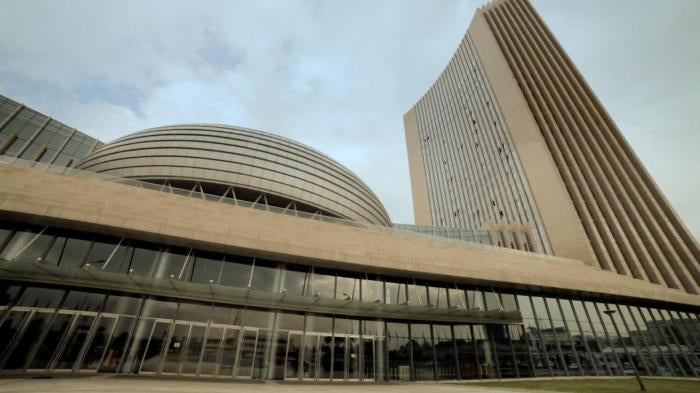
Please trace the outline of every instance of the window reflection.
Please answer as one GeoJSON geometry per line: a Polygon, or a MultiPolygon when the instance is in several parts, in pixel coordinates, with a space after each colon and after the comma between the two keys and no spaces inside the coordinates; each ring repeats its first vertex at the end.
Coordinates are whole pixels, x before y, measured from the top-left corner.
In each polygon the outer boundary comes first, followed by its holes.
{"type": "Polygon", "coordinates": [[[362,301],[366,302],[370,302],[381,303],[384,301],[384,284],[381,280],[377,279],[368,276],[362,280],[361,286],[362,296],[362,301]]]}
{"type": "Polygon", "coordinates": [[[7,260],[13,260],[19,256],[28,247],[30,242],[38,236],[42,229],[37,227],[27,227],[16,230],[14,233],[9,239],[0,253],[0,258],[7,260]]]}
{"type": "Polygon", "coordinates": [[[344,276],[338,275],[336,279],[336,294],[335,298],[342,300],[351,300],[355,301],[360,299],[360,279],[356,277],[344,276]]]}
{"type": "Polygon", "coordinates": [[[144,243],[133,243],[133,250],[131,253],[131,259],[129,265],[129,273],[140,276],[150,277],[155,270],[156,259],[161,247],[154,244],[144,243]]]}
{"type": "Polygon", "coordinates": [[[191,281],[196,283],[209,284],[218,284],[222,265],[223,255],[198,251],[195,253],[194,266],[191,281]]]}
{"type": "Polygon", "coordinates": [[[284,277],[282,287],[282,291],[292,295],[302,296],[308,292],[310,292],[309,284],[310,278],[310,269],[307,267],[299,267],[290,265],[286,265],[284,273],[284,277]]]}
{"type": "Polygon", "coordinates": [[[270,292],[279,292],[279,282],[281,278],[281,271],[278,267],[278,263],[256,258],[252,270],[252,279],[250,288],[256,290],[270,292]]]}
{"type": "Polygon", "coordinates": [[[403,282],[399,282],[395,279],[385,281],[386,295],[385,304],[407,304],[407,285],[403,282]]]}
{"type": "Polygon", "coordinates": [[[483,301],[483,297],[481,291],[473,290],[466,290],[467,296],[468,307],[471,309],[478,309],[483,310],[485,309],[483,301]]]}
{"type": "Polygon", "coordinates": [[[171,247],[167,247],[159,254],[153,276],[154,278],[165,279],[178,279],[186,281],[189,277],[185,271],[185,265],[187,261],[191,256],[191,251],[185,248],[171,247]]]}
{"type": "Polygon", "coordinates": [[[467,309],[467,303],[465,294],[464,290],[460,289],[453,288],[449,288],[448,293],[450,306],[462,309],[467,309]]]}
{"type": "Polygon", "coordinates": [[[247,288],[251,280],[252,266],[252,258],[237,256],[233,256],[227,255],[223,263],[220,280],[220,285],[242,288],[247,288]]]}
{"type": "Polygon", "coordinates": [[[92,244],[85,260],[85,264],[88,264],[93,267],[102,268],[107,261],[112,255],[115,250],[117,244],[119,243],[120,239],[100,236],[95,239],[92,244]]]}
{"type": "Polygon", "coordinates": [[[312,266],[311,271],[311,290],[310,295],[328,298],[333,298],[335,293],[335,273],[326,269],[320,269],[312,266]]]}

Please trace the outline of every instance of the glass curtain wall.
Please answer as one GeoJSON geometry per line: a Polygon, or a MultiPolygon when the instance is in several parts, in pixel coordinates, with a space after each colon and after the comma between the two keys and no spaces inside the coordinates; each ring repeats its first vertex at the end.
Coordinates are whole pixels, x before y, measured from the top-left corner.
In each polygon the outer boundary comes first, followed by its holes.
{"type": "Polygon", "coordinates": [[[0,286],[0,367],[8,372],[102,372],[273,379],[340,380],[412,380],[522,377],[526,376],[629,375],[636,369],[642,374],[664,376],[696,376],[699,368],[700,324],[695,310],[675,310],[550,296],[502,293],[495,289],[327,269],[254,257],[215,253],[48,227],[1,223],[0,228],[0,259],[5,263],[30,263],[76,269],[97,269],[141,279],[184,281],[207,286],[230,286],[256,291],[358,302],[425,307],[427,311],[444,308],[493,311],[521,311],[523,325],[497,325],[429,323],[425,321],[363,320],[340,315],[336,317],[218,305],[60,288],[26,287],[7,282],[0,286]]]}

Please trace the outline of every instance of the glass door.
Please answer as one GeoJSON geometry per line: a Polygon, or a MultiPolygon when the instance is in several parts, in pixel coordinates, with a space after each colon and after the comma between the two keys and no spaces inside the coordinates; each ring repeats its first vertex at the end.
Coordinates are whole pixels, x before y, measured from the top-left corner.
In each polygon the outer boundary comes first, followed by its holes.
{"type": "Polygon", "coordinates": [[[243,378],[252,378],[253,370],[255,359],[258,336],[258,330],[256,329],[244,328],[242,334],[239,353],[238,366],[236,376],[243,378]]]}
{"type": "Polygon", "coordinates": [[[180,322],[175,322],[168,342],[162,369],[162,374],[179,374],[182,360],[185,349],[185,345],[191,325],[180,322]]]}
{"type": "Polygon", "coordinates": [[[77,361],[85,345],[88,341],[92,326],[96,319],[96,313],[88,313],[82,312],[77,317],[68,336],[66,344],[56,362],[54,366],[55,371],[72,371],[77,365],[77,361]]]}
{"type": "Polygon", "coordinates": [[[317,359],[319,351],[319,334],[315,333],[307,333],[304,337],[302,364],[302,379],[317,379],[317,366],[318,362],[317,359]]]}
{"type": "Polygon", "coordinates": [[[30,317],[32,311],[26,310],[19,310],[16,308],[8,312],[0,327],[0,354],[0,368],[5,369],[3,364],[5,359],[9,357],[9,353],[13,350],[14,346],[21,337],[25,323],[30,317]]]}
{"type": "Polygon", "coordinates": [[[223,335],[222,344],[221,359],[219,363],[218,375],[232,377],[238,348],[240,329],[237,327],[226,327],[223,335]]]}
{"type": "Polygon", "coordinates": [[[130,337],[131,331],[136,321],[136,317],[124,316],[120,316],[117,321],[107,347],[107,349],[99,366],[98,370],[101,372],[109,372],[113,373],[118,371],[119,367],[127,349],[127,345],[130,337]]]}
{"type": "Polygon", "coordinates": [[[371,337],[363,336],[361,340],[362,344],[362,379],[365,381],[370,381],[375,380],[375,338],[371,337]]]}
{"type": "Polygon", "coordinates": [[[116,315],[101,314],[97,319],[92,335],[88,340],[80,365],[79,371],[89,371],[96,372],[105,353],[109,340],[116,325],[117,317],[116,315]]]}
{"type": "Polygon", "coordinates": [[[321,334],[319,337],[319,345],[318,376],[318,380],[331,380],[332,365],[333,361],[332,355],[333,339],[332,335],[328,334],[321,334]]]}
{"type": "Polygon", "coordinates": [[[173,320],[156,320],[153,325],[149,339],[141,361],[140,373],[158,373],[161,361],[163,349],[173,320]]]}
{"type": "Polygon", "coordinates": [[[347,367],[346,370],[346,379],[356,381],[360,379],[360,373],[361,369],[360,362],[361,364],[360,349],[360,337],[351,335],[347,337],[346,352],[347,353],[346,362],[347,367]]]}
{"type": "Polygon", "coordinates": [[[299,379],[299,371],[301,356],[301,346],[303,338],[303,333],[290,331],[288,337],[288,341],[286,351],[284,379],[299,379]]]}
{"type": "Polygon", "coordinates": [[[342,381],[346,379],[346,373],[347,355],[346,351],[347,347],[347,336],[343,335],[335,335],[333,342],[333,370],[332,374],[335,381],[342,381]]]}
{"type": "MultiPolygon", "coordinates": [[[[44,370],[50,365],[52,360],[64,343],[64,339],[72,323],[75,313],[59,312],[54,315],[53,319],[49,316],[45,317],[50,320],[48,330],[42,338],[40,334],[34,342],[40,341],[33,358],[28,367],[28,371],[37,371],[44,370]]],[[[31,356],[31,352],[26,349],[21,349],[27,351],[26,356],[31,356]]],[[[40,314],[44,314],[44,312],[38,312],[34,315],[40,314]]]]}
{"type": "Polygon", "coordinates": [[[223,340],[224,330],[224,326],[218,325],[210,325],[208,329],[206,342],[203,350],[202,359],[200,364],[199,375],[209,376],[216,375],[218,366],[220,362],[220,353],[223,340]]]}
{"type": "Polygon", "coordinates": [[[186,375],[196,375],[204,346],[205,335],[207,328],[206,324],[192,323],[187,345],[187,351],[185,355],[181,370],[181,374],[186,375]]]}

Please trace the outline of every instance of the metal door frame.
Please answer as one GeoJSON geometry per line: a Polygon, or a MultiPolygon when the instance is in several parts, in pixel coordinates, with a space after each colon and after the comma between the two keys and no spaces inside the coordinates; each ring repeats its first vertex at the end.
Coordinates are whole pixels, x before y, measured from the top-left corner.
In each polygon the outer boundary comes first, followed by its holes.
{"type": "Polygon", "coordinates": [[[165,363],[167,359],[168,350],[164,350],[162,354],[162,358],[160,364],[158,368],[158,375],[180,375],[181,367],[183,362],[183,358],[187,350],[187,346],[189,342],[189,336],[191,329],[191,322],[188,322],[180,320],[172,320],[172,324],[169,332],[167,337],[165,349],[169,348],[172,342],[173,336],[177,325],[182,325],[186,327],[186,333],[184,339],[183,345],[183,349],[178,356],[179,358],[177,361],[177,371],[173,372],[164,372],[163,370],[165,363]]]}
{"type": "Polygon", "coordinates": [[[63,344],[59,347],[57,347],[57,351],[48,369],[51,372],[65,373],[76,372],[77,369],[82,360],[83,355],[86,350],[87,343],[91,343],[92,336],[96,327],[96,322],[99,316],[99,312],[85,311],[77,311],[76,314],[70,324],[68,333],[65,337],[63,344]],[[77,356],[71,368],[67,369],[57,369],[56,366],[64,352],[69,341],[72,337],[77,327],[78,319],[83,316],[92,316],[93,320],[88,331],[87,335],[77,356]]]}
{"type": "Polygon", "coordinates": [[[360,366],[360,380],[365,381],[376,381],[377,369],[377,336],[364,335],[360,335],[360,357],[361,361],[360,366]],[[369,379],[365,377],[365,361],[366,357],[365,350],[365,340],[371,342],[372,350],[372,375],[369,379]]]}
{"type": "Polygon", "coordinates": [[[210,374],[203,374],[204,376],[209,377],[215,377],[219,375],[218,373],[220,365],[222,355],[223,343],[226,331],[231,325],[228,325],[216,323],[209,323],[206,331],[203,349],[201,354],[197,370],[197,376],[201,376],[201,368],[205,351],[206,351],[206,344],[210,337],[210,331],[214,328],[222,328],[222,333],[220,337],[220,341],[216,350],[215,365],[214,372],[210,374]]]}
{"type": "Polygon", "coordinates": [[[259,337],[259,328],[249,327],[241,327],[240,335],[241,339],[239,340],[237,353],[236,356],[236,360],[234,366],[234,378],[245,379],[253,379],[253,372],[257,350],[258,341],[259,337]],[[240,363],[241,357],[243,350],[243,343],[246,331],[255,331],[255,341],[252,352],[253,356],[251,363],[251,368],[250,375],[246,376],[242,376],[239,374],[240,370],[240,363]]]}
{"type": "MultiPolygon", "coordinates": [[[[224,331],[221,345],[219,351],[219,362],[217,362],[217,372],[214,377],[229,378],[233,377],[236,371],[237,360],[238,356],[238,352],[240,345],[241,337],[241,333],[244,328],[240,326],[232,325],[220,325],[225,328],[224,331]],[[221,369],[221,364],[223,360],[223,352],[225,340],[227,333],[232,330],[238,331],[237,332],[236,346],[234,350],[234,356],[231,373],[228,375],[222,374],[218,374],[221,369]]],[[[215,326],[219,326],[216,323],[215,326]]]]}
{"type": "MultiPolygon", "coordinates": [[[[24,371],[28,373],[32,372],[37,373],[47,372],[50,373],[53,371],[53,367],[59,355],[64,350],[68,335],[67,332],[71,331],[80,312],[75,310],[53,309],[49,312],[45,311],[47,309],[35,309],[36,313],[32,314],[32,318],[37,313],[41,312],[50,314],[49,324],[42,331],[43,336],[40,343],[38,343],[39,347],[33,348],[33,358],[28,360],[29,367],[37,355],[38,350],[46,338],[51,327],[55,321],[58,315],[71,315],[68,326],[61,336],[52,354],[47,363],[46,369],[34,369],[27,367],[24,371]]],[[[30,319],[25,322],[28,323],[30,319]]]]}
{"type": "Polygon", "coordinates": [[[5,353],[0,353],[0,373],[5,372],[4,367],[5,364],[16,348],[18,342],[23,336],[26,330],[28,324],[37,310],[44,310],[48,312],[50,309],[40,309],[28,307],[11,307],[4,311],[7,311],[3,318],[3,322],[12,311],[25,312],[23,319],[19,325],[17,330],[13,336],[9,338],[9,344],[5,349],[5,353]]]}
{"type": "Polygon", "coordinates": [[[161,362],[166,342],[168,344],[168,339],[174,324],[174,319],[156,318],[148,318],[153,320],[153,324],[150,330],[148,340],[143,354],[140,360],[137,373],[145,375],[152,375],[159,374],[162,364],[161,362]],[[168,331],[166,333],[164,344],[160,354],[158,356],[157,363],[154,371],[143,371],[143,363],[148,352],[151,344],[152,338],[155,328],[158,323],[169,323],[168,331]]]}
{"type": "Polygon", "coordinates": [[[345,362],[344,369],[344,373],[345,377],[342,381],[358,381],[362,380],[364,358],[362,356],[362,341],[363,337],[359,334],[343,334],[346,338],[345,357],[344,355],[345,362]],[[349,378],[350,344],[350,339],[355,337],[358,341],[357,355],[358,357],[357,365],[358,371],[357,369],[358,378],[349,378]]]}
{"type": "Polygon", "coordinates": [[[98,373],[103,361],[115,330],[121,316],[120,314],[108,313],[99,313],[94,324],[92,333],[86,341],[88,344],[92,344],[97,326],[96,322],[101,320],[103,318],[109,318],[114,320],[111,328],[107,334],[106,337],[105,347],[102,353],[95,369],[94,370],[84,369],[82,367],[88,346],[84,346],[83,351],[80,355],[76,366],[76,371],[79,373],[98,373]]]}
{"type": "Polygon", "coordinates": [[[289,380],[301,380],[302,378],[303,359],[304,331],[302,330],[289,330],[288,333],[288,338],[285,352],[284,367],[284,374],[283,381],[288,379],[286,374],[288,361],[289,347],[292,335],[295,334],[299,335],[301,338],[301,344],[299,350],[298,362],[297,369],[297,378],[289,378],[289,380]]]}
{"type": "Polygon", "coordinates": [[[322,333],[312,332],[304,332],[302,339],[302,347],[303,349],[300,358],[300,373],[299,380],[314,381],[318,380],[318,376],[319,372],[318,366],[320,355],[320,337],[322,333]],[[315,345],[316,350],[314,354],[314,364],[312,372],[312,377],[305,377],[304,363],[306,359],[306,347],[307,337],[309,337],[312,336],[316,338],[315,345]]]}
{"type": "MultiPolygon", "coordinates": [[[[204,322],[187,321],[179,321],[188,324],[189,324],[185,350],[180,360],[180,364],[178,368],[178,375],[185,376],[198,376],[199,366],[200,364],[205,342],[207,337],[207,331],[208,323],[204,322]],[[184,373],[183,368],[186,360],[189,354],[190,344],[192,336],[192,331],[195,326],[204,327],[205,329],[203,337],[203,345],[198,357],[196,368],[194,373],[184,373]]],[[[178,322],[179,320],[174,320],[174,322],[178,322]]]]}

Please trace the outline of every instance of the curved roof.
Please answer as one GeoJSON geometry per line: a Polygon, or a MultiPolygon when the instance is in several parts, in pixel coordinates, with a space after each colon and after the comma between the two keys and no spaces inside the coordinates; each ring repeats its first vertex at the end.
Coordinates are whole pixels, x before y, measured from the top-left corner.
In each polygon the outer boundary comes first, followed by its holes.
{"type": "Polygon", "coordinates": [[[382,204],[369,187],[347,168],[314,149],[286,138],[260,131],[224,125],[198,124],[186,124],[154,128],[135,133],[118,139],[93,152],[79,164],[78,168],[95,172],[101,172],[120,177],[145,180],[194,181],[210,184],[230,185],[302,203],[342,218],[381,225],[390,225],[390,220],[382,204]]]}

